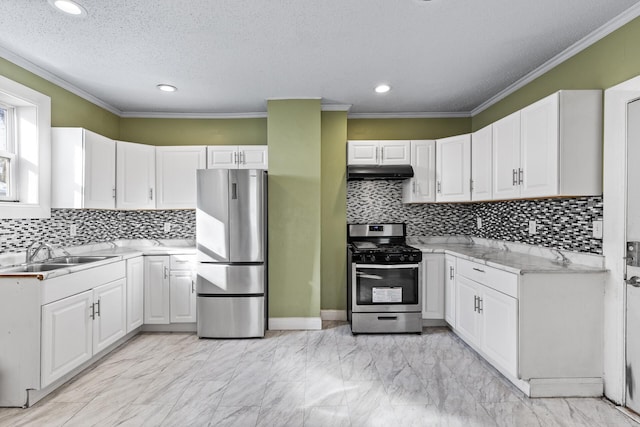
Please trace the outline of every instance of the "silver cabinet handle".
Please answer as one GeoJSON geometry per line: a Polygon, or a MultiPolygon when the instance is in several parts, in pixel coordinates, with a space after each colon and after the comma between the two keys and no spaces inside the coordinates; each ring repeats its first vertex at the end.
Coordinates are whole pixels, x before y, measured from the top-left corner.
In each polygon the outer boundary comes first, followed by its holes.
{"type": "Polygon", "coordinates": [[[470,179],[470,190],[472,193],[474,188],[473,184],[473,181],[474,180],[470,179]]]}
{"type": "Polygon", "coordinates": [[[193,279],[191,282],[191,293],[195,293],[195,282],[193,279]]]}
{"type": "Polygon", "coordinates": [[[246,164],[246,159],[245,152],[240,152],[239,155],[240,161],[239,159],[240,164],[246,164]]]}
{"type": "Polygon", "coordinates": [[[518,184],[517,181],[517,171],[516,169],[512,169],[512,185],[515,186],[518,184]]]}
{"type": "Polygon", "coordinates": [[[238,153],[239,152],[235,151],[233,153],[233,162],[234,164],[238,164],[238,153]]]}
{"type": "Polygon", "coordinates": [[[149,191],[149,196],[150,200],[153,200],[153,188],[150,188],[149,191]]]}
{"type": "Polygon", "coordinates": [[[518,184],[521,185],[522,185],[523,181],[523,170],[524,169],[520,168],[518,170],[518,184]]]}
{"type": "Polygon", "coordinates": [[[100,316],[101,315],[100,310],[100,305],[101,301],[99,298],[97,302],[95,305],[97,305],[97,309],[95,310],[95,314],[96,316],[100,316]]]}
{"type": "Polygon", "coordinates": [[[482,313],[483,311],[483,299],[479,297],[478,298],[478,313],[482,313]]]}
{"type": "Polygon", "coordinates": [[[91,319],[95,319],[95,305],[93,302],[90,307],[90,312],[89,316],[91,319]]]}
{"type": "Polygon", "coordinates": [[[165,266],[164,269],[164,279],[167,279],[168,275],[168,267],[165,266]]]}
{"type": "Polygon", "coordinates": [[[454,269],[451,265],[450,268],[450,273],[449,277],[450,279],[454,279],[454,269]]]}
{"type": "Polygon", "coordinates": [[[632,276],[632,277],[626,280],[626,283],[632,286],[636,287],[640,287],[640,277],[636,276],[632,276]]]}
{"type": "Polygon", "coordinates": [[[116,190],[115,186],[112,190],[112,198],[115,199],[116,197],[116,190]]]}
{"type": "Polygon", "coordinates": [[[441,193],[441,182],[439,181],[437,181],[437,192],[440,193],[441,193]]]}
{"type": "Polygon", "coordinates": [[[414,180],[412,184],[413,188],[413,193],[416,194],[416,183],[414,180]]]}
{"type": "Polygon", "coordinates": [[[381,160],[379,154],[379,148],[380,147],[376,146],[375,155],[376,159],[376,163],[381,163],[381,160]]]}
{"type": "Polygon", "coordinates": [[[477,312],[478,310],[478,302],[479,298],[478,297],[474,295],[474,312],[477,312]]]}
{"type": "Polygon", "coordinates": [[[481,269],[477,268],[474,267],[473,270],[476,271],[483,273],[485,273],[485,271],[481,269]]]}

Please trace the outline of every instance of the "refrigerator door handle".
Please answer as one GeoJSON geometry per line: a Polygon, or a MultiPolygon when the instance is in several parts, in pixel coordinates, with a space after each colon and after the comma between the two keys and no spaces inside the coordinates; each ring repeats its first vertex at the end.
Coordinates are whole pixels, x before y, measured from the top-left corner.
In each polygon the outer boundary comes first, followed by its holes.
{"type": "Polygon", "coordinates": [[[232,183],[232,196],[231,198],[235,200],[238,199],[237,190],[237,183],[232,183]]]}

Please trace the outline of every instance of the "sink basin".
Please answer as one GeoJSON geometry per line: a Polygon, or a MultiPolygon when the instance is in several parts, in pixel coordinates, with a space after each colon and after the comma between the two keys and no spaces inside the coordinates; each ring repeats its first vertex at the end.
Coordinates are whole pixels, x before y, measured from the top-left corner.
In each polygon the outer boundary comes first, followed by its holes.
{"type": "Polygon", "coordinates": [[[30,264],[13,267],[0,270],[0,273],[17,273],[38,272],[42,272],[55,270],[63,268],[67,268],[76,264],[60,263],[40,263],[38,264],[30,264]]]}
{"type": "Polygon", "coordinates": [[[81,264],[104,260],[113,257],[109,256],[67,256],[63,257],[59,257],[44,262],[47,264],[81,264]]]}

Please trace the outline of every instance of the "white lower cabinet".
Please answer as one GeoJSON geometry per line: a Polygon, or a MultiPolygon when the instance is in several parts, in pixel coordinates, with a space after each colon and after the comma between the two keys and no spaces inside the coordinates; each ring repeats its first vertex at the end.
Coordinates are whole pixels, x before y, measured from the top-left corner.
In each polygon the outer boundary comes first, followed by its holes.
{"type": "Polygon", "coordinates": [[[73,296],[42,306],[42,332],[41,367],[41,387],[45,387],[92,357],[93,351],[92,341],[93,331],[92,307],[93,303],[93,292],[90,290],[73,296]]]}
{"type": "Polygon", "coordinates": [[[165,255],[161,256],[145,256],[144,293],[145,309],[144,324],[192,323],[196,322],[196,300],[194,272],[195,257],[191,255],[165,255]]]}
{"type": "Polygon", "coordinates": [[[444,304],[445,300],[444,295],[444,254],[423,253],[422,267],[423,275],[422,279],[423,283],[422,302],[422,319],[444,319],[444,304]]]}
{"type": "Polygon", "coordinates": [[[122,278],[78,294],[61,299],[42,306],[42,321],[41,378],[41,387],[47,386],[113,343],[126,334],[125,296],[126,292],[126,280],[122,278]]]}
{"type": "Polygon", "coordinates": [[[127,290],[127,333],[128,333],[141,326],[144,320],[144,264],[143,257],[141,256],[126,260],[127,270],[126,269],[127,290]]]}
{"type": "Polygon", "coordinates": [[[456,305],[455,309],[456,313],[456,329],[461,337],[472,344],[480,345],[480,319],[477,314],[477,300],[479,292],[479,284],[458,274],[456,281],[456,305]]]}
{"type": "Polygon", "coordinates": [[[456,267],[456,257],[449,255],[445,255],[445,320],[448,324],[455,328],[456,324],[455,320],[456,314],[455,306],[456,304],[455,283],[456,267]]]}

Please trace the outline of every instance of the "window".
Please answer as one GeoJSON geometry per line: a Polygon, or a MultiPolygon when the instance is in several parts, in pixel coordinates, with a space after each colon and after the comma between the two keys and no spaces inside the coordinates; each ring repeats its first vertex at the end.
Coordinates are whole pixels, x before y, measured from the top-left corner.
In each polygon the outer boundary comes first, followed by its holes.
{"type": "Polygon", "coordinates": [[[50,162],[51,102],[50,97],[0,75],[0,218],[50,218],[50,162]]]}
{"type": "Polygon", "coordinates": [[[14,108],[8,105],[0,104],[0,200],[5,201],[16,201],[17,197],[15,189],[15,163],[16,153],[15,138],[14,108]]]}

